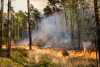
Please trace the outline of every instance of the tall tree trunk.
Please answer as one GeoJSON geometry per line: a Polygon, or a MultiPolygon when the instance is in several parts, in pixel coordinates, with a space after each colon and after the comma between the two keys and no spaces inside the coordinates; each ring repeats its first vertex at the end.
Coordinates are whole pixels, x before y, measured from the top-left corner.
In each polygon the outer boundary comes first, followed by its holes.
{"type": "Polygon", "coordinates": [[[80,21],[79,21],[79,13],[78,13],[78,9],[77,9],[78,8],[78,2],[79,2],[79,0],[72,0],[72,3],[71,4],[72,4],[72,13],[73,14],[72,17],[73,17],[72,22],[73,23],[73,38],[74,38],[74,40],[73,40],[75,43],[72,44],[75,44],[76,43],[77,44],[77,47],[76,48],[77,50],[80,50],[80,47],[81,45],[80,45],[80,41],[82,41],[80,40],[81,38],[80,38],[80,21]],[[77,29],[74,29],[76,25],[77,26],[77,29]],[[75,39],[77,39],[77,41],[75,41],[75,39]],[[77,32],[77,35],[76,32],[77,32]],[[76,42],[77,42],[77,43],[76,42]]]}
{"type": "Polygon", "coordinates": [[[11,21],[11,0],[8,0],[8,42],[7,46],[8,50],[7,49],[8,54],[7,52],[7,57],[10,57],[11,49],[11,25],[10,27],[11,21]]]}
{"type": "Polygon", "coordinates": [[[31,28],[30,15],[30,0],[27,0],[27,4],[28,14],[28,26],[29,38],[29,48],[31,51],[32,47],[32,39],[31,35],[32,33],[31,28]]]}
{"type": "Polygon", "coordinates": [[[79,15],[77,7],[78,9],[79,7],[79,1],[81,0],[74,0],[75,6],[76,19],[77,25],[77,30],[78,42],[78,49],[81,49],[81,44],[80,46],[81,42],[81,39],[80,34],[81,36],[80,30],[80,26],[79,15]],[[76,2],[75,3],[75,1],[76,1],[76,2]]]}
{"type": "Polygon", "coordinates": [[[97,2],[99,1],[95,0],[94,1],[94,6],[95,14],[96,26],[96,30],[97,38],[96,47],[99,54],[99,62],[100,60],[100,28],[99,15],[98,5],[97,2]]]}
{"type": "Polygon", "coordinates": [[[66,6],[62,0],[61,4],[63,5],[64,11],[64,15],[66,26],[68,25],[67,20],[66,8],[65,6],[66,6]]]}
{"type": "Polygon", "coordinates": [[[0,50],[2,47],[2,28],[3,18],[3,14],[4,4],[4,0],[1,0],[1,4],[0,7],[1,5],[0,12],[0,50]]]}

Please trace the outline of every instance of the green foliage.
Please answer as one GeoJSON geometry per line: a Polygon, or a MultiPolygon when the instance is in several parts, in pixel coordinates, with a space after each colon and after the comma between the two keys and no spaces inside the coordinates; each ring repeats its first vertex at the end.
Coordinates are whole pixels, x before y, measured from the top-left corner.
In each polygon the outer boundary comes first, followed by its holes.
{"type": "Polygon", "coordinates": [[[15,21],[13,25],[13,35],[15,36],[13,36],[15,40],[18,40],[19,38],[19,40],[24,38],[22,34],[22,33],[27,31],[27,17],[25,13],[25,12],[20,11],[16,13],[15,16],[15,21]]]}
{"type": "Polygon", "coordinates": [[[44,58],[42,58],[42,64],[41,62],[40,67],[50,67],[54,64],[51,59],[47,58],[49,57],[44,56],[44,58]]]}
{"type": "Polygon", "coordinates": [[[51,8],[49,7],[51,6],[46,6],[44,9],[44,15],[47,16],[51,15],[53,13],[51,8]]]}
{"type": "Polygon", "coordinates": [[[11,59],[0,57],[0,67],[23,67],[23,66],[11,60],[11,59]]]}
{"type": "MultiPolygon", "coordinates": [[[[25,63],[27,63],[27,51],[25,49],[21,49],[17,48],[15,50],[14,48],[11,54],[11,57],[9,59],[7,58],[0,57],[0,67],[24,67],[25,63]]],[[[3,51],[2,54],[5,54],[3,52],[5,51],[3,51]]]]}
{"type": "Polygon", "coordinates": [[[27,63],[27,51],[24,49],[15,49],[13,52],[12,50],[11,59],[17,63],[22,64],[20,65],[25,65],[23,64],[27,63]]]}
{"type": "Polygon", "coordinates": [[[41,16],[41,14],[36,7],[35,9],[33,5],[31,5],[30,10],[30,16],[31,26],[31,30],[36,30],[37,28],[38,23],[41,21],[40,14],[41,16]]]}
{"type": "MultiPolygon", "coordinates": [[[[13,6],[11,9],[12,12],[11,19],[10,27],[11,35],[12,40],[17,41],[17,40],[21,40],[27,37],[28,37],[28,31],[27,33],[28,28],[28,24],[27,20],[28,22],[27,17],[28,17],[27,14],[28,16],[27,12],[24,12],[20,10],[21,11],[16,12],[13,10],[13,6]]],[[[40,13],[36,8],[30,7],[30,14],[31,18],[30,16],[31,23],[31,27],[32,29],[30,30],[34,30],[35,29],[35,25],[36,27],[39,21],[40,23],[40,13]]],[[[4,22],[2,24],[3,28],[2,26],[3,30],[2,28],[3,33],[2,31],[3,34],[2,37],[3,38],[3,42],[6,43],[8,38],[8,25],[7,21],[8,23],[7,19],[8,21],[7,15],[5,12],[4,17],[4,22]]]]}

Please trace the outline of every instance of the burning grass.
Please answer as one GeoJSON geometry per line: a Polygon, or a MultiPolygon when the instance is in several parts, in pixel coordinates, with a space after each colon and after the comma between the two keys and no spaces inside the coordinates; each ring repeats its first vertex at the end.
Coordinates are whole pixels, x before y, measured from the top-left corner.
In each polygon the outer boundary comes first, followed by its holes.
{"type": "Polygon", "coordinates": [[[36,60],[35,64],[39,64],[46,63],[48,64],[48,67],[92,67],[96,67],[96,52],[95,51],[89,52],[85,52],[85,53],[82,51],[78,51],[72,50],[68,51],[69,55],[67,56],[63,56],[63,51],[61,50],[50,48],[45,49],[41,49],[37,48],[39,49],[35,49],[29,52],[30,53],[29,56],[31,53],[31,58],[30,58],[32,62],[32,56],[34,59],[35,62],[36,60]],[[33,56],[34,54],[34,58],[33,56]],[[49,65],[50,63],[50,66],[49,65]]]}
{"type": "MultiPolygon", "coordinates": [[[[14,67],[15,64],[19,64],[20,65],[16,67],[26,67],[24,66],[31,67],[96,67],[96,52],[94,51],[88,52],[87,50],[85,53],[81,50],[82,51],[68,50],[68,55],[64,56],[63,55],[63,50],[60,49],[48,48],[45,49],[37,47],[38,46],[33,46],[33,48],[30,52],[28,49],[28,46],[24,46],[26,45],[22,46],[17,46],[17,48],[13,49],[11,56],[11,59],[8,60],[10,60],[8,64],[9,64],[13,65],[11,66],[14,67]]],[[[5,61],[4,62],[0,62],[1,65],[6,65],[4,64],[8,62],[7,58],[4,58],[5,61]]],[[[0,58],[0,61],[2,61],[2,58],[0,58]]],[[[6,67],[8,66],[4,66],[2,67],[6,67]]]]}

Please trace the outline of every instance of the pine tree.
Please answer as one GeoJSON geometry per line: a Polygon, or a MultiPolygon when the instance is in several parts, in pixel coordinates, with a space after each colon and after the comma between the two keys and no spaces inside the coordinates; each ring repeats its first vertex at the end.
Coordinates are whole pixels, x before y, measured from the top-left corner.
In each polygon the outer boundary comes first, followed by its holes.
{"type": "Polygon", "coordinates": [[[11,25],[10,27],[11,23],[11,0],[8,0],[8,42],[7,46],[8,50],[7,49],[8,54],[7,52],[7,57],[10,57],[11,51],[11,25]]]}
{"type": "Polygon", "coordinates": [[[100,26],[99,15],[98,4],[98,0],[94,0],[94,6],[95,14],[96,26],[96,32],[97,36],[97,40],[96,44],[97,42],[96,46],[97,50],[99,53],[99,61],[100,59],[100,26]]]}
{"type": "Polygon", "coordinates": [[[4,0],[1,0],[1,4],[0,17],[0,50],[2,47],[2,29],[3,17],[4,5],[4,0]]]}
{"type": "Polygon", "coordinates": [[[2,47],[2,26],[3,20],[3,16],[4,4],[4,0],[1,0],[1,4],[0,7],[1,5],[0,12],[0,50],[2,47]]]}
{"type": "Polygon", "coordinates": [[[28,27],[29,39],[29,48],[31,51],[32,47],[32,36],[31,38],[32,33],[31,28],[30,15],[30,0],[27,0],[27,4],[28,14],[28,27]]]}

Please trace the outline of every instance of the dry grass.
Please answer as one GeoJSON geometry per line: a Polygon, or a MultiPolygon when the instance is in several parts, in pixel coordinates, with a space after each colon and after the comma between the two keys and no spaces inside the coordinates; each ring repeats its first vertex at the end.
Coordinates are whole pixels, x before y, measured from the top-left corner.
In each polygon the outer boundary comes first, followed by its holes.
{"type": "MultiPolygon", "coordinates": [[[[88,52],[87,50],[84,54],[84,51],[80,50],[82,51],[68,50],[69,56],[63,56],[62,52],[63,54],[63,50],[56,49],[50,48],[42,49],[36,46],[33,46],[33,49],[30,51],[28,51],[28,56],[29,58],[28,59],[29,63],[33,63],[38,64],[42,62],[43,62],[43,58],[47,57],[50,61],[51,59],[54,64],[58,64],[59,65],[60,63],[61,66],[59,67],[91,67],[92,64],[92,67],[96,67],[96,52],[94,51],[88,52]]],[[[25,48],[27,48],[27,46],[22,46],[25,48]]],[[[57,67],[59,66],[55,66],[53,67],[57,67]]]]}
{"type": "MultiPolygon", "coordinates": [[[[82,51],[68,50],[69,56],[63,56],[63,50],[50,48],[43,49],[36,46],[32,46],[32,50],[28,50],[28,46],[24,45],[22,46],[16,46],[16,48],[17,48],[19,49],[14,51],[13,52],[12,57],[16,60],[13,60],[18,62],[16,63],[22,63],[22,65],[25,64],[29,64],[29,65],[28,67],[44,67],[46,66],[42,66],[46,64],[48,65],[47,67],[96,67],[96,52],[94,51],[88,52],[87,50],[85,53],[81,50],[82,51]],[[34,64],[39,65],[41,66],[34,66],[34,64]],[[33,65],[31,66],[30,66],[31,63],[33,65]],[[23,50],[18,50],[20,49],[21,49],[23,50]],[[23,52],[24,51],[26,52],[23,52]]],[[[15,46],[13,47],[15,48],[15,46]]]]}

